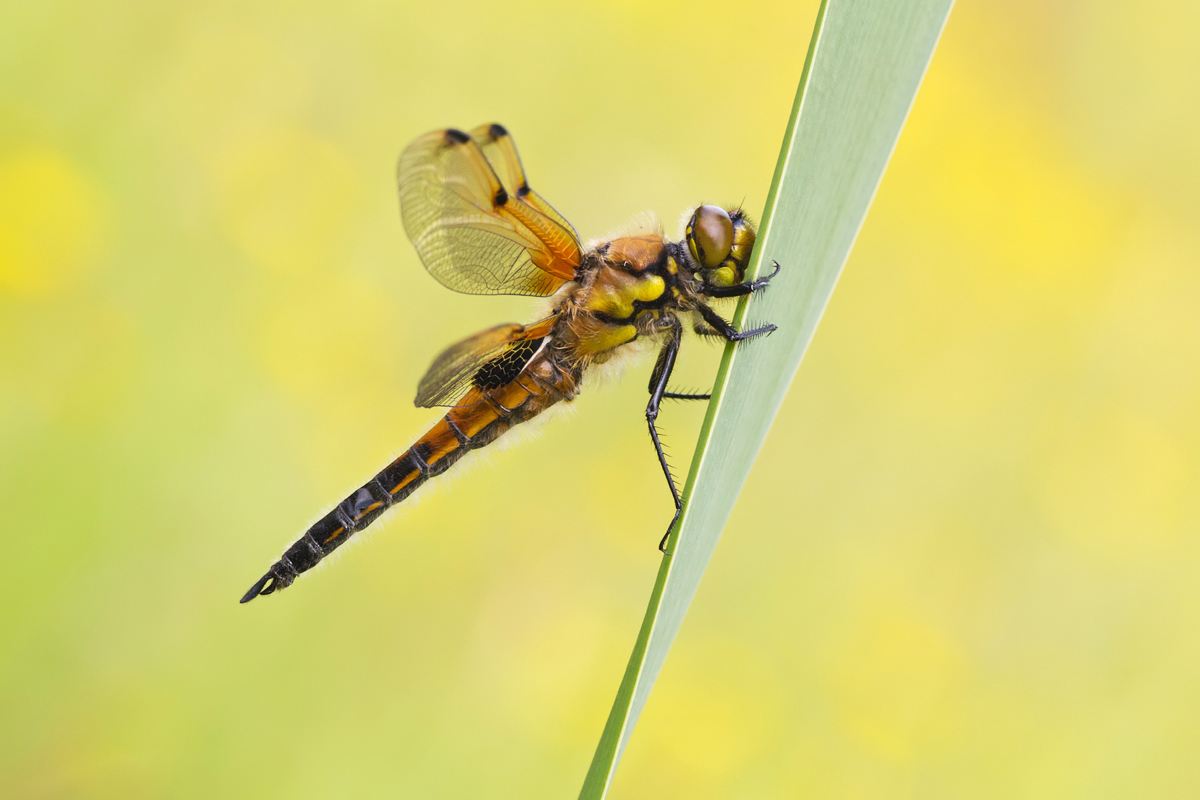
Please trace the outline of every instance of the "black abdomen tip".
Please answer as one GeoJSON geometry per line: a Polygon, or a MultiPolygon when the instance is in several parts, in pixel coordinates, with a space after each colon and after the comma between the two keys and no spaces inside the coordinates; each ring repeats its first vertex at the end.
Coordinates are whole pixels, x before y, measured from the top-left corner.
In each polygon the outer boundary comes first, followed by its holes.
{"type": "Polygon", "coordinates": [[[246,594],[241,598],[240,603],[245,604],[261,594],[268,594],[275,590],[274,584],[271,588],[264,591],[266,584],[274,578],[273,572],[268,572],[254,584],[246,594]]]}

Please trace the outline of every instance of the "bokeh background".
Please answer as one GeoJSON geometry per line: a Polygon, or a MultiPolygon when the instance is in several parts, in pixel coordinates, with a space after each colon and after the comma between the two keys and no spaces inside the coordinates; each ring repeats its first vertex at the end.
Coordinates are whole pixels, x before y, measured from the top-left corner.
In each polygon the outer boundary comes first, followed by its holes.
{"type": "MultiPolygon", "coordinates": [[[[434,415],[411,405],[416,382],[440,347],[483,326],[529,317],[527,300],[455,296],[424,274],[400,227],[391,171],[400,148],[424,130],[502,120],[515,134],[535,186],[590,238],[653,208],[672,230],[685,206],[711,200],[761,210],[816,12],[816,3],[331,3],[48,0],[0,8],[0,642],[0,795],[16,798],[556,798],[576,796],[632,645],[659,561],[654,547],[671,507],[642,424],[646,368],[578,400],[574,414],[438,489],[285,593],[239,608],[237,598],[316,515],[412,441],[434,415]]],[[[987,1],[956,9],[844,277],[735,512],[612,788],[616,798],[1168,798],[1200,796],[1200,491],[1200,166],[1195,3],[987,1]]],[[[672,404],[664,419],[679,465],[687,465],[703,410],[672,404]]],[[[683,384],[706,386],[719,352],[701,343],[685,349],[683,384]]]]}

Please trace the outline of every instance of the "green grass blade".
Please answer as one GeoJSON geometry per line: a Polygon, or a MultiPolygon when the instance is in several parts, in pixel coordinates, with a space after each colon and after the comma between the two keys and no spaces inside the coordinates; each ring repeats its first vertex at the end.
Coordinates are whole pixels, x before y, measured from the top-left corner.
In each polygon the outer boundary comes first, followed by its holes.
{"type": "Polygon", "coordinates": [[[953,0],[826,0],[821,7],[769,196],[750,273],[761,274],[762,261],[778,260],[784,267],[768,291],[740,303],[734,321],[741,327],[752,301],[755,320],[774,321],[780,329],[766,339],[726,347],[685,489],[683,516],[670,544],[673,556],[664,558],[639,635],[579,798],[585,800],[605,797],[618,763],[755,458],[819,322],[873,198],[949,14],[953,0]]]}

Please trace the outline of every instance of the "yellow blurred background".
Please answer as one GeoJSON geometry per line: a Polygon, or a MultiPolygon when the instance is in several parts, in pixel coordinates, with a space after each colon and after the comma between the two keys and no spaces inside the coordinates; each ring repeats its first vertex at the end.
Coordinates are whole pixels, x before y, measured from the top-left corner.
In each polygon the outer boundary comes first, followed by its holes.
{"type": "MultiPolygon", "coordinates": [[[[576,796],[630,651],[659,561],[655,546],[671,508],[642,422],[647,366],[576,402],[576,413],[438,489],[285,593],[239,607],[238,597],[313,518],[402,450],[434,416],[411,405],[417,379],[442,346],[481,327],[529,318],[527,300],[454,296],[424,273],[400,226],[391,170],[403,144],[428,129],[500,120],[513,131],[534,185],[590,238],[652,208],[668,223],[699,200],[762,207],[816,12],[816,3],[313,3],[50,2],[6,4],[0,16],[0,591],[0,795],[17,798],[556,798],[576,796]]],[[[1200,582],[1200,227],[1196,5],[1177,1],[1143,13],[1122,2],[963,2],[952,19],[845,275],[736,510],[612,788],[614,798],[1200,797],[1200,582]]],[[[665,433],[685,469],[703,410],[669,405],[665,433]]],[[[719,352],[697,343],[685,347],[682,385],[707,386],[719,352]]]]}

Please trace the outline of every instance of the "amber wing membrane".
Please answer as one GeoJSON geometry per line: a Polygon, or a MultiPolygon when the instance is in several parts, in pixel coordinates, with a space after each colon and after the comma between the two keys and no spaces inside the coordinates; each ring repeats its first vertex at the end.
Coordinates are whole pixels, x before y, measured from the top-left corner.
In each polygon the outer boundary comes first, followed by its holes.
{"type": "MultiPolygon", "coordinates": [[[[566,281],[573,279],[581,258],[581,246],[572,228],[552,208],[529,190],[509,135],[490,136],[487,144],[507,179],[521,184],[508,189],[478,141],[459,130],[449,129],[423,135],[407,147],[399,159],[397,178],[403,222],[408,235],[429,272],[449,289],[471,294],[550,295],[566,281]]],[[[503,127],[483,126],[488,132],[503,127]]]]}
{"type": "Polygon", "coordinates": [[[455,406],[473,386],[488,389],[497,388],[506,384],[518,375],[535,353],[557,317],[551,317],[533,325],[504,324],[482,331],[449,347],[439,355],[419,383],[415,404],[419,407],[455,406]]]}
{"type": "Polygon", "coordinates": [[[496,123],[479,126],[470,132],[470,136],[479,143],[484,155],[496,171],[508,193],[516,196],[532,206],[558,224],[578,244],[578,236],[572,225],[535,191],[530,187],[512,137],[504,127],[496,123]]]}

